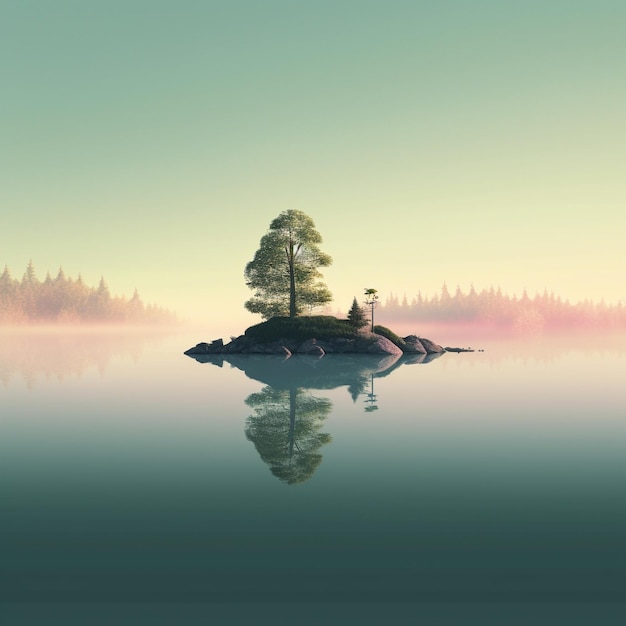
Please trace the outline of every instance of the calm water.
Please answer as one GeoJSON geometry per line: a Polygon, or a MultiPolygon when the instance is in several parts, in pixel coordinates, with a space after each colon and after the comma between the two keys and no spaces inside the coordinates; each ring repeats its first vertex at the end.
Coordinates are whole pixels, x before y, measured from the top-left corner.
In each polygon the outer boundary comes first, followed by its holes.
{"type": "MultiPolygon", "coordinates": [[[[626,384],[626,350],[611,342],[483,343],[486,352],[446,355],[425,363],[360,356],[313,358],[233,357],[231,361],[197,362],[181,352],[203,338],[191,332],[174,335],[0,333],[0,555],[0,599],[13,620],[42,617],[71,606],[105,617],[113,607],[222,607],[274,607],[276,621],[290,617],[298,623],[324,623],[323,610],[346,611],[345,624],[364,606],[368,616],[395,608],[438,611],[440,620],[457,607],[500,607],[493,623],[526,623],[502,620],[532,606],[554,611],[577,607],[574,616],[598,624],[598,611],[622,610],[626,583],[626,384]]],[[[112,623],[83,617],[75,623],[112,623]]]]}

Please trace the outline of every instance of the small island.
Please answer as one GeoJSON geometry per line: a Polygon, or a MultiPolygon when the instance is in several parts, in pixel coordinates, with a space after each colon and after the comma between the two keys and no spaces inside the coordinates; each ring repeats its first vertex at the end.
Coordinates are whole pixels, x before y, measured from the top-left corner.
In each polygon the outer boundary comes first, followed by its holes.
{"type": "Polygon", "coordinates": [[[293,354],[306,354],[320,356],[331,353],[350,354],[354,353],[387,355],[416,354],[441,354],[447,350],[429,339],[412,335],[402,338],[384,326],[376,325],[372,331],[354,327],[348,319],[339,319],[333,316],[318,316],[286,317],[274,317],[266,321],[248,328],[243,335],[233,338],[227,344],[221,339],[200,343],[184,352],[189,356],[208,354],[282,354],[286,356],[293,354]]]}
{"type": "MultiPolygon", "coordinates": [[[[374,310],[378,298],[376,289],[365,289],[366,305],[372,310],[369,319],[363,307],[359,305],[355,297],[346,319],[325,315],[304,315],[305,311],[327,304],[332,298],[327,286],[319,280],[322,276],[318,269],[332,264],[332,258],[320,250],[321,237],[312,219],[303,212],[291,209],[283,212],[271,223],[268,231],[261,239],[259,247],[252,260],[246,265],[244,273],[247,284],[255,294],[244,304],[247,310],[261,315],[266,321],[250,327],[241,335],[226,343],[221,338],[208,342],[202,342],[184,352],[191,357],[225,354],[281,354],[289,358],[292,354],[306,354],[321,357],[330,353],[384,355],[440,355],[447,350],[430,340],[413,334],[402,338],[386,327],[374,324],[374,310]]],[[[447,349],[457,352],[472,350],[459,348],[447,349]]]]}

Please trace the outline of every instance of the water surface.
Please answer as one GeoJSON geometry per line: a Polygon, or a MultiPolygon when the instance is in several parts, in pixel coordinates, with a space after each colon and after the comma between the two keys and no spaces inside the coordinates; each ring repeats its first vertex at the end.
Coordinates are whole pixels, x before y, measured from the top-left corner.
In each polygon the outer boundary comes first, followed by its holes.
{"type": "Polygon", "coordinates": [[[66,336],[21,332],[1,335],[0,511],[0,600],[30,606],[49,603],[209,603],[288,603],[396,606],[470,603],[617,606],[623,600],[626,560],[625,448],[626,353],[609,342],[584,346],[571,341],[538,350],[527,344],[487,345],[485,353],[447,354],[428,362],[355,356],[315,358],[238,357],[201,363],[182,354],[198,337],[73,333],[66,336]]]}

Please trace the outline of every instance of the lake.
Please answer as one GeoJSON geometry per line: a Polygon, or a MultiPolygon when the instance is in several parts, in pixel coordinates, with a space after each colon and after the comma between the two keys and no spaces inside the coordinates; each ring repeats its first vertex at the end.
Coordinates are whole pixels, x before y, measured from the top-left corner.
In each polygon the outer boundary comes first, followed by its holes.
{"type": "Polygon", "coordinates": [[[186,329],[175,332],[81,331],[63,333],[21,330],[0,332],[1,431],[0,442],[0,597],[7,624],[34,623],[63,614],[64,624],[127,623],[182,623],[193,616],[218,617],[224,623],[250,623],[250,613],[272,622],[331,623],[330,616],[344,623],[413,622],[418,615],[438,624],[471,623],[457,618],[480,613],[482,623],[621,623],[626,585],[626,384],[626,348],[622,338],[497,341],[482,338],[483,352],[445,354],[428,362],[360,355],[293,358],[242,356],[199,362],[181,353],[193,344],[211,338],[186,329]],[[523,621],[532,608],[546,620],[523,621]]]}

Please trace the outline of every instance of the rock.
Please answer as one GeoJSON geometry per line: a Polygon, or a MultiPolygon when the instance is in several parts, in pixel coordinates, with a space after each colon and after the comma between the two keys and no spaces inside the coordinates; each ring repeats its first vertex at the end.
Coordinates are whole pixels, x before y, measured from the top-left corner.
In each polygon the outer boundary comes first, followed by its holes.
{"type": "Polygon", "coordinates": [[[366,349],[365,352],[372,354],[395,354],[399,355],[404,354],[402,350],[387,338],[380,335],[373,334],[374,339],[366,349]]]}
{"type": "MultiPolygon", "coordinates": [[[[186,355],[229,354],[277,354],[289,356],[293,353],[307,354],[322,356],[329,353],[353,354],[402,355],[404,351],[387,338],[373,333],[366,333],[353,338],[312,338],[301,342],[284,336],[274,341],[265,343],[258,343],[251,337],[244,335],[234,338],[225,345],[221,339],[216,339],[209,343],[203,342],[184,352],[186,355]]],[[[405,338],[407,353],[416,354],[424,354],[443,353],[444,349],[431,341],[411,335],[405,338]]]]}
{"type": "Polygon", "coordinates": [[[423,338],[419,338],[420,343],[422,344],[428,354],[442,353],[445,352],[443,347],[427,339],[423,338]]]}
{"type": "Polygon", "coordinates": [[[205,342],[198,343],[195,347],[191,348],[184,353],[188,355],[205,354],[218,354],[222,352],[223,348],[223,342],[220,338],[219,340],[213,340],[210,344],[205,342]]]}
{"type": "Polygon", "coordinates": [[[318,345],[314,345],[308,352],[308,354],[321,357],[325,355],[326,354],[322,347],[318,345]]]}
{"type": "Polygon", "coordinates": [[[312,338],[307,340],[301,344],[298,348],[296,352],[299,353],[308,354],[323,357],[326,353],[325,349],[319,344],[318,344],[316,339],[312,338]]]}
{"type": "Polygon", "coordinates": [[[243,346],[240,352],[246,354],[278,354],[285,355],[285,348],[291,351],[289,347],[290,343],[282,339],[266,343],[250,343],[243,346]]]}
{"type": "Polygon", "coordinates": [[[251,344],[251,340],[244,335],[241,335],[235,338],[234,338],[227,344],[223,348],[223,353],[241,353],[245,351],[251,344]]]}
{"type": "Polygon", "coordinates": [[[209,344],[205,342],[200,342],[193,347],[185,351],[184,354],[188,355],[207,354],[208,352],[209,344]]]}
{"type": "Polygon", "coordinates": [[[414,335],[410,335],[403,338],[406,344],[405,351],[406,353],[417,354],[428,354],[426,349],[418,337],[414,335]]]}

